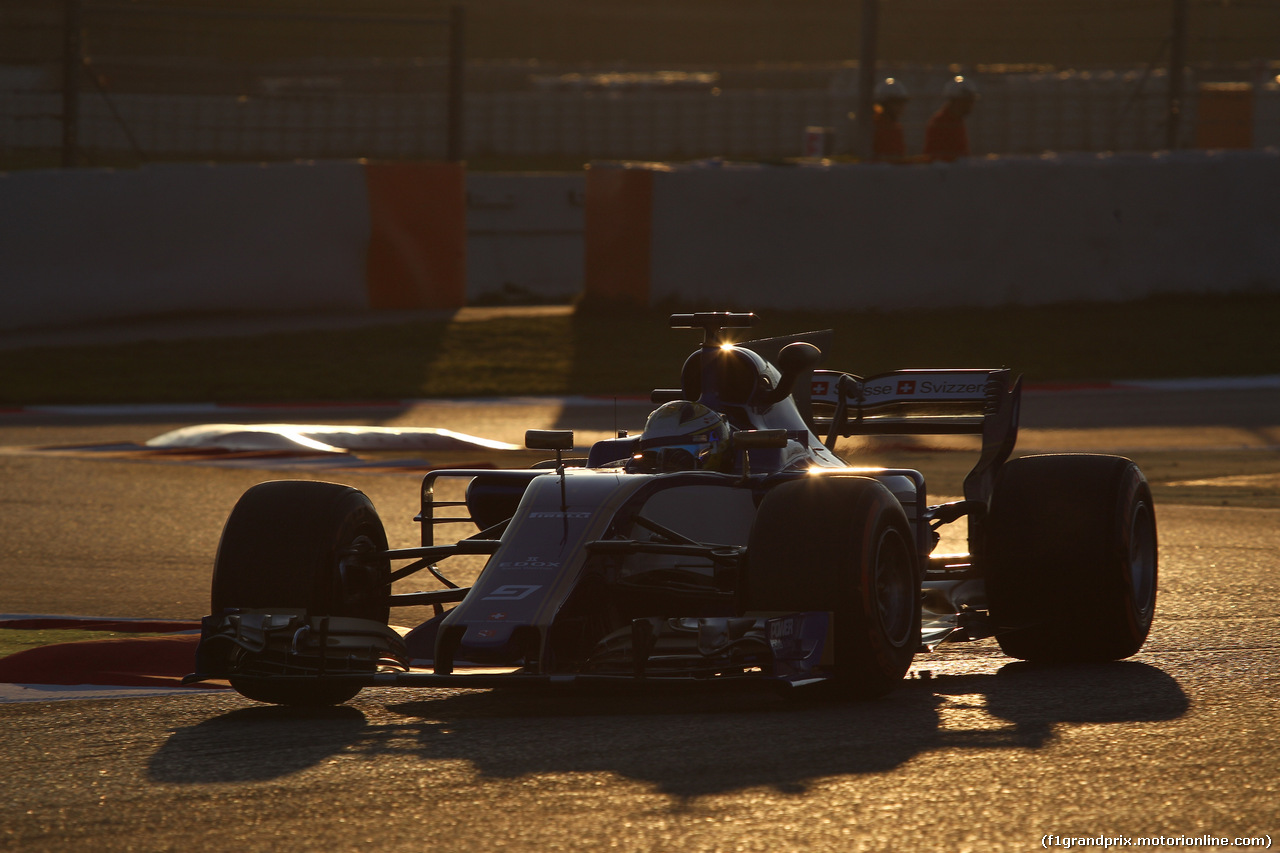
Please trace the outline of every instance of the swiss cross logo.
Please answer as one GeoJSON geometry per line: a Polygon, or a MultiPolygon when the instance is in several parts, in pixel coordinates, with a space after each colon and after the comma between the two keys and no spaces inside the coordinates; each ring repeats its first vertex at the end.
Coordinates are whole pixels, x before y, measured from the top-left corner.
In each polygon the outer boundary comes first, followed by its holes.
{"type": "Polygon", "coordinates": [[[916,382],[913,380],[900,380],[897,385],[897,394],[902,395],[914,395],[916,388],[916,382]]]}
{"type": "Polygon", "coordinates": [[[829,392],[830,383],[825,380],[814,380],[811,385],[811,396],[826,396],[829,392]]]}

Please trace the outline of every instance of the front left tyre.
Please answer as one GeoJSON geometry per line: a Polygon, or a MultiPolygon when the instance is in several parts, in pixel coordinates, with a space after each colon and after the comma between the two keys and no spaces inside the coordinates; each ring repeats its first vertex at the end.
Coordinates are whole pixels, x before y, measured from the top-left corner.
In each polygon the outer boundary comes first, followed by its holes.
{"type": "MultiPolygon", "coordinates": [[[[385,530],[369,498],[353,487],[314,481],[272,481],[253,486],[240,498],[226,522],[215,559],[210,612],[216,616],[235,610],[301,609],[309,617],[355,617],[386,625],[389,617],[389,565],[385,530]]],[[[267,703],[310,706],[338,704],[354,697],[362,688],[338,681],[279,675],[309,668],[306,664],[267,650],[257,653],[236,648],[229,665],[231,686],[248,698],[267,703]]]]}

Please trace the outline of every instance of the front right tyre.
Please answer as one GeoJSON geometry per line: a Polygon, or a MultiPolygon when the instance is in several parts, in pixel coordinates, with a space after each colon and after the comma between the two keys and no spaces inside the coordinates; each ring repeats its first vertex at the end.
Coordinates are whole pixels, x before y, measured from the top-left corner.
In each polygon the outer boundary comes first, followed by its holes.
{"type": "Polygon", "coordinates": [[[841,697],[870,698],[887,694],[902,681],[920,644],[921,579],[910,527],[903,508],[891,491],[875,479],[843,476],[810,476],[779,484],[766,494],[759,507],[748,544],[745,610],[781,612],[824,611],[832,613],[833,662],[826,687],[841,697]]]}

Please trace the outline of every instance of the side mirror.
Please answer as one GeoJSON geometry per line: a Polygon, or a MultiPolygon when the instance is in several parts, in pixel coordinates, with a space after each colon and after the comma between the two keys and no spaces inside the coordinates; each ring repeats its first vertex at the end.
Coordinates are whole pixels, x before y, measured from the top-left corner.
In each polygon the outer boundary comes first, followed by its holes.
{"type": "Polygon", "coordinates": [[[525,446],[529,449],[560,451],[572,450],[574,445],[574,432],[570,430],[527,430],[525,434],[525,446]]]}
{"type": "Polygon", "coordinates": [[[761,406],[771,406],[790,395],[796,381],[802,373],[813,368],[822,359],[822,351],[816,346],[806,342],[798,341],[786,345],[779,353],[777,362],[782,371],[777,387],[762,397],[757,404],[761,406]]]}
{"type": "Polygon", "coordinates": [[[808,342],[797,341],[783,347],[778,356],[778,363],[783,373],[797,373],[803,370],[816,366],[822,358],[822,352],[818,347],[808,342]]]}

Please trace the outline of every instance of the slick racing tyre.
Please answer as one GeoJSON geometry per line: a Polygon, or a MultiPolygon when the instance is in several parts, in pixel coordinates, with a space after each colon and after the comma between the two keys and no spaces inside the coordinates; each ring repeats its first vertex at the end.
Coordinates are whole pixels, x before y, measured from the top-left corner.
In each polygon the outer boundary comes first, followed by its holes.
{"type": "Polygon", "coordinates": [[[751,611],[830,611],[833,615],[834,654],[831,680],[823,687],[841,697],[870,698],[889,693],[906,674],[920,642],[920,600],[921,580],[910,527],[901,504],[887,488],[876,480],[858,477],[816,476],[786,482],[769,491],[762,501],[750,537],[747,556],[745,609],[751,611]]]}
{"type": "Polygon", "coordinates": [[[988,597],[999,644],[1006,655],[1030,661],[1099,661],[1125,658],[1137,652],[1148,637],[1154,610],[1158,575],[1156,525],[1150,488],[1137,466],[1128,459],[1112,456],[1064,454],[1021,458],[1005,463],[994,487],[987,527],[988,597]]]}
{"type": "MultiPolygon", "coordinates": [[[[389,563],[384,554],[388,547],[384,528],[371,502],[362,492],[344,485],[311,481],[272,481],[253,486],[240,499],[228,518],[218,547],[212,585],[211,613],[217,616],[233,609],[305,609],[307,616],[347,616],[387,623],[389,615],[389,563]]],[[[293,705],[337,705],[355,696],[362,688],[334,682],[271,678],[272,663],[237,648],[232,661],[230,682],[244,696],[267,703],[293,705]]]]}

